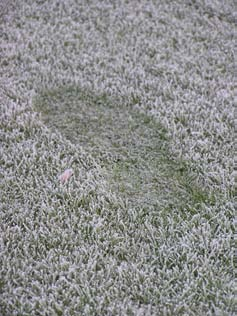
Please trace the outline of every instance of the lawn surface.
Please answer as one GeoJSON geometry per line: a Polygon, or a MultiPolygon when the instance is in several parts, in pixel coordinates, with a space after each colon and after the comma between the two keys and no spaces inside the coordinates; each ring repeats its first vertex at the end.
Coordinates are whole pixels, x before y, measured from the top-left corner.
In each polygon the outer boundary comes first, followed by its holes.
{"type": "Polygon", "coordinates": [[[234,39],[236,35],[236,7],[233,1],[152,1],[41,1],[25,0],[20,2],[4,0],[0,6],[0,206],[0,315],[222,315],[234,315],[234,257],[233,253],[234,219],[234,96],[236,89],[234,82],[234,39]],[[64,184],[60,183],[59,175],[68,168],[73,168],[73,176],[64,184]]]}

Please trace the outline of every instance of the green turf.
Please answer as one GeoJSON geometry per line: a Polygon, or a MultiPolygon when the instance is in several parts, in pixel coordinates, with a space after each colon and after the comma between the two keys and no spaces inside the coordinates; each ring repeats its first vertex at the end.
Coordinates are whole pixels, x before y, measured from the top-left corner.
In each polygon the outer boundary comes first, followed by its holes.
{"type": "Polygon", "coordinates": [[[128,207],[154,207],[171,207],[189,209],[208,200],[208,193],[198,185],[195,179],[195,174],[191,171],[186,162],[173,156],[169,149],[169,138],[165,129],[153,118],[133,108],[133,104],[119,102],[105,94],[101,95],[75,87],[61,87],[54,90],[42,92],[34,101],[35,108],[42,113],[42,119],[53,131],[57,130],[67,139],[75,144],[83,147],[100,164],[104,171],[104,176],[109,183],[112,191],[120,196],[128,207]]]}

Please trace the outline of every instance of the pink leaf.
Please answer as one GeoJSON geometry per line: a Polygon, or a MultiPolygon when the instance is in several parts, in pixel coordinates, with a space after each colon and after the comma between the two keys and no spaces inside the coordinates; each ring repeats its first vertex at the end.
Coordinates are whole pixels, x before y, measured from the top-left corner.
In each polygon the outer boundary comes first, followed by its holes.
{"type": "Polygon", "coordinates": [[[66,183],[73,174],[73,170],[71,169],[66,169],[59,177],[60,182],[64,184],[65,183],[66,183]]]}

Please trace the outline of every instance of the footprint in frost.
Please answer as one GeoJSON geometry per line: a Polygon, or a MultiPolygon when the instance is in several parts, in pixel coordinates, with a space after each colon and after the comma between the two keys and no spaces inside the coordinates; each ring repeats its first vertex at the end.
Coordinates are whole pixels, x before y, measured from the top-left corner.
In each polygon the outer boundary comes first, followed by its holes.
{"type": "Polygon", "coordinates": [[[111,189],[126,201],[129,207],[148,207],[185,208],[189,205],[196,205],[206,200],[208,193],[198,187],[185,162],[174,158],[169,151],[169,141],[166,130],[153,118],[140,112],[131,104],[122,104],[105,95],[97,95],[89,91],[85,91],[76,87],[60,87],[60,88],[43,92],[34,101],[36,109],[42,113],[42,119],[50,128],[59,130],[61,134],[75,144],[83,146],[100,164],[105,170],[106,178],[110,183],[111,189]]]}

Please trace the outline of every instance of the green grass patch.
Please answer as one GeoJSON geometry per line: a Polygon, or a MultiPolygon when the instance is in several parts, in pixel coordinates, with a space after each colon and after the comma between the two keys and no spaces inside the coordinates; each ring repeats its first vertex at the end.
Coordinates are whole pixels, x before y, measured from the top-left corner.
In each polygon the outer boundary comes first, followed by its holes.
{"type": "Polygon", "coordinates": [[[104,175],[109,183],[112,191],[122,198],[128,207],[137,208],[155,208],[160,207],[189,209],[191,213],[202,203],[214,198],[198,185],[195,174],[191,170],[186,162],[173,156],[169,149],[169,138],[167,132],[163,126],[153,118],[133,108],[133,104],[123,104],[104,94],[98,95],[90,91],[83,90],[77,87],[61,87],[57,89],[42,92],[34,101],[35,108],[42,113],[42,120],[53,130],[57,130],[74,144],[81,146],[103,167],[104,175]]]}

